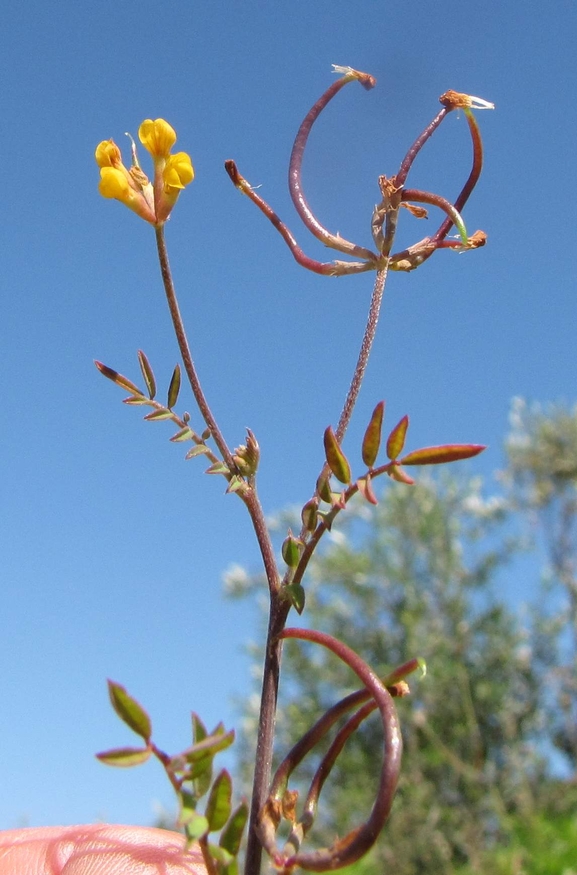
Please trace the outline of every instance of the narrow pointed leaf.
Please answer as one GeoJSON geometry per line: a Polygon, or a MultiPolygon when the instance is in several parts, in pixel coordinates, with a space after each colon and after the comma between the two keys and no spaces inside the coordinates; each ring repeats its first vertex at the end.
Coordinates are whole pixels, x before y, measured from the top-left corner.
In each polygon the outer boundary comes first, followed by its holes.
{"type": "Polygon", "coordinates": [[[292,605],[300,616],[302,614],[305,606],[305,591],[303,587],[300,583],[292,583],[285,586],[284,589],[292,605]]]}
{"type": "Polygon", "coordinates": [[[244,830],[248,817],[248,808],[247,803],[243,801],[232,814],[228,822],[222,832],[218,844],[234,856],[238,854],[240,847],[244,830]]]}
{"type": "MultiPolygon", "coordinates": [[[[212,782],[213,768],[212,770],[213,758],[209,756],[207,767],[202,773],[197,775],[192,774],[196,794],[199,799],[203,797],[209,790],[212,782]]],[[[191,768],[191,773],[197,771],[199,764],[197,764],[191,768]]]]}
{"type": "Polygon", "coordinates": [[[229,474],[230,472],[227,466],[222,462],[216,462],[208,468],[205,472],[207,474],[229,474]]]}
{"type": "Polygon", "coordinates": [[[386,450],[388,458],[392,460],[396,459],[403,448],[409,423],[409,418],[406,414],[390,433],[387,442],[386,450]]]}
{"type": "Polygon", "coordinates": [[[370,476],[365,476],[367,477],[357,479],[357,485],[359,490],[365,499],[370,503],[374,505],[378,505],[378,501],[375,495],[372,485],[372,480],[370,476]]]}
{"type": "Polygon", "coordinates": [[[208,733],[204,724],[197,714],[193,711],[191,715],[192,721],[192,727],[193,741],[195,744],[201,742],[206,738],[208,733]]]}
{"type": "Polygon", "coordinates": [[[147,357],[143,351],[139,349],[138,354],[138,358],[142,373],[146,384],[150,399],[154,399],[156,392],[156,382],[152,368],[147,357]]]}
{"type": "Polygon", "coordinates": [[[348,485],[351,481],[351,471],[349,463],[337,440],[333,429],[330,425],[324,432],[324,444],[326,460],[334,476],[342,483],[348,485]]]}
{"type": "Polygon", "coordinates": [[[382,427],[385,406],[385,402],[381,401],[377,405],[374,410],[370,421],[364,436],[362,446],[362,458],[365,465],[369,468],[373,467],[377,457],[380,448],[382,427]]]}
{"type": "Polygon", "coordinates": [[[172,419],[174,415],[171,411],[165,408],[155,410],[145,416],[144,415],[144,420],[153,422],[156,421],[162,421],[172,419]]]}
{"type": "Polygon", "coordinates": [[[123,403],[130,405],[150,405],[150,399],[143,395],[133,395],[123,399],[123,403]]]}
{"type": "Polygon", "coordinates": [[[196,445],[187,452],[185,456],[185,460],[187,460],[200,455],[207,454],[211,451],[204,445],[196,445]]]}
{"type": "Polygon", "coordinates": [[[173,372],[168,390],[167,407],[172,409],[177,403],[181,382],[181,376],[180,367],[177,363],[173,372]]]}
{"type": "Polygon", "coordinates": [[[126,689],[121,685],[109,680],[108,685],[109,695],[111,703],[116,713],[124,723],[147,742],[149,741],[152,733],[151,722],[149,716],[139,703],[127,693],[126,689]]]}
{"type": "Polygon", "coordinates": [[[314,532],[316,528],[318,520],[318,500],[315,496],[307,502],[303,507],[301,513],[301,520],[305,529],[310,532],[314,532]]]}
{"type": "Polygon", "coordinates": [[[212,782],[212,774],[214,755],[208,754],[191,765],[187,773],[188,779],[195,781],[195,787],[199,787],[203,791],[198,794],[199,798],[207,792],[212,782]]]}
{"type": "Polygon", "coordinates": [[[132,393],[133,395],[142,396],[141,390],[127,378],[102,363],[98,361],[94,361],[95,365],[100,372],[106,377],[112,381],[117,385],[132,393]]]}
{"type": "Polygon", "coordinates": [[[124,767],[124,768],[136,766],[144,763],[151,757],[151,751],[147,748],[136,748],[127,747],[121,748],[113,749],[96,754],[97,759],[104,764],[116,767],[124,767]]]}
{"type": "Polygon", "coordinates": [[[408,485],[414,485],[415,482],[413,478],[408,475],[399,465],[393,465],[387,472],[390,477],[396,481],[404,483],[408,485]]]}
{"type": "Polygon", "coordinates": [[[331,504],[331,492],[329,484],[329,481],[327,477],[322,476],[317,479],[316,488],[319,495],[321,499],[327,503],[331,504]]]}
{"type": "Polygon", "coordinates": [[[170,438],[170,442],[181,442],[193,439],[193,433],[191,429],[187,426],[178,432],[170,438]]]}
{"type": "Polygon", "coordinates": [[[209,755],[213,756],[217,753],[229,747],[234,741],[235,734],[233,729],[226,733],[216,731],[199,742],[185,752],[184,756],[187,762],[191,764],[200,760],[209,755]]]}
{"type": "Polygon", "coordinates": [[[231,811],[232,785],[232,780],[227,770],[223,769],[216,778],[210,791],[206,806],[205,815],[208,819],[210,832],[216,831],[221,829],[229,819],[231,811]]]}
{"type": "Polygon", "coordinates": [[[403,465],[415,465],[440,464],[474,457],[480,453],[486,448],[484,445],[468,444],[456,444],[454,445],[446,445],[422,448],[409,453],[400,460],[403,465]]]}

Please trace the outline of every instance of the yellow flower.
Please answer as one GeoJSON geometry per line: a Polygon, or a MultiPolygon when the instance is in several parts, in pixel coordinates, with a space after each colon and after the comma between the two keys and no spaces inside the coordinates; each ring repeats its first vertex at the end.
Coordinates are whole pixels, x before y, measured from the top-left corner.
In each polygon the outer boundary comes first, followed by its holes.
{"type": "Polygon", "coordinates": [[[122,159],[120,150],[111,138],[110,140],[102,141],[97,147],[95,153],[95,158],[98,166],[102,168],[108,166],[118,167],[122,165],[122,159]]]}
{"type": "Polygon", "coordinates": [[[150,204],[143,191],[138,189],[132,181],[131,177],[124,167],[120,168],[109,166],[103,166],[100,171],[101,177],[99,185],[99,192],[103,197],[118,200],[142,218],[154,225],[156,221],[156,216],[150,204]]]}
{"type": "Polygon", "coordinates": [[[190,157],[187,153],[179,152],[169,157],[163,170],[164,192],[169,195],[173,193],[177,195],[179,190],[183,189],[187,185],[194,179],[194,171],[190,157]]]}
{"type": "Polygon", "coordinates": [[[150,182],[142,170],[138,161],[135,144],[132,139],[132,165],[128,170],[123,163],[120,150],[113,140],[102,141],[96,148],[95,159],[101,170],[100,193],[105,197],[119,200],[147,221],[157,227],[166,221],[180,193],[195,177],[190,156],[182,151],[171,156],[170,151],[176,140],[176,132],[164,119],[146,119],[139,128],[139,138],[154,160],[154,181],[150,182]]]}
{"type": "Polygon", "coordinates": [[[131,189],[125,176],[120,169],[109,166],[103,166],[101,169],[101,179],[99,185],[99,191],[103,197],[108,198],[117,199],[129,205],[131,189]]]}
{"type": "Polygon", "coordinates": [[[139,129],[139,139],[154,159],[168,158],[171,149],[177,138],[176,133],[172,127],[163,119],[155,119],[157,120],[146,119],[141,125],[139,129]]]}

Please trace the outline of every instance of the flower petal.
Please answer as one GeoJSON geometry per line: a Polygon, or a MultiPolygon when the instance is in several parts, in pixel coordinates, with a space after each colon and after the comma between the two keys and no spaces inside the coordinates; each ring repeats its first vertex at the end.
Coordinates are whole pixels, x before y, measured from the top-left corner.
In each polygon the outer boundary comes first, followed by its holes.
{"type": "Polygon", "coordinates": [[[176,133],[172,127],[163,119],[155,119],[157,120],[146,119],[141,125],[139,129],[139,140],[155,159],[164,158],[168,158],[170,150],[176,141],[176,133]]]}

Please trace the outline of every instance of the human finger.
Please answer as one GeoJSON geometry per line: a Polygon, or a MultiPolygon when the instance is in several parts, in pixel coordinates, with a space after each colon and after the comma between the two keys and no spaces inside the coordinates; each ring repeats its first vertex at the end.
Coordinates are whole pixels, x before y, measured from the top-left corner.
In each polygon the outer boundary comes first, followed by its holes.
{"type": "Polygon", "coordinates": [[[64,827],[48,827],[19,829],[0,832],[0,875],[207,875],[200,850],[197,845],[185,851],[183,835],[165,830],[151,828],[103,824],[64,827]]]}

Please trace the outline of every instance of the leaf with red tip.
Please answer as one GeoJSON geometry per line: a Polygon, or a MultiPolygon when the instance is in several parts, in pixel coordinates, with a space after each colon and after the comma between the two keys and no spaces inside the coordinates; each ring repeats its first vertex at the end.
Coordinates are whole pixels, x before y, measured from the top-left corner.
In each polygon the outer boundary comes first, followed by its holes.
{"type": "Polygon", "coordinates": [[[139,396],[143,394],[139,388],[127,378],[102,363],[98,361],[94,361],[95,365],[100,372],[101,373],[117,385],[125,389],[134,395],[139,396]]]}
{"type": "Polygon", "coordinates": [[[205,472],[207,474],[230,474],[230,470],[224,463],[219,461],[211,465],[205,472]]]}
{"type": "Polygon", "coordinates": [[[403,448],[409,423],[409,418],[406,414],[390,433],[387,442],[386,450],[388,458],[392,460],[396,459],[403,448]]]}
{"type": "Polygon", "coordinates": [[[328,426],[324,433],[324,444],[326,459],[329,466],[335,477],[343,484],[349,484],[351,481],[351,472],[349,463],[338,442],[332,426],[328,426]]]}
{"type": "Polygon", "coordinates": [[[185,427],[178,432],[169,439],[172,442],[180,442],[190,440],[193,438],[193,432],[189,427],[185,427]]]}
{"type": "Polygon", "coordinates": [[[374,505],[379,504],[373,490],[372,485],[371,476],[366,477],[357,479],[357,484],[359,491],[368,502],[374,505]]]}
{"type": "Polygon", "coordinates": [[[185,456],[185,460],[187,460],[200,455],[205,454],[209,454],[210,452],[209,448],[202,444],[200,445],[196,445],[187,452],[185,456]]]}
{"type": "Polygon", "coordinates": [[[151,413],[143,417],[145,421],[161,421],[171,419],[174,417],[174,414],[169,410],[165,408],[160,408],[162,409],[157,409],[151,413]]]}
{"type": "Polygon", "coordinates": [[[172,409],[175,405],[177,401],[180,389],[181,381],[181,376],[180,367],[177,363],[173,372],[168,391],[167,407],[172,409]]]}
{"type": "Polygon", "coordinates": [[[413,478],[408,475],[399,465],[393,465],[387,472],[390,477],[398,482],[404,483],[408,485],[414,485],[415,482],[413,478]]]}
{"type": "Polygon", "coordinates": [[[130,405],[150,405],[150,400],[143,395],[139,395],[135,396],[133,395],[123,399],[123,403],[130,405]]]}
{"type": "Polygon", "coordinates": [[[194,764],[204,759],[208,756],[213,757],[219,752],[228,748],[233,744],[235,736],[234,730],[224,732],[220,724],[214,731],[185,752],[183,755],[179,755],[174,759],[178,760],[183,756],[188,764],[194,764]]]}
{"type": "Polygon", "coordinates": [[[203,740],[207,737],[208,733],[205,725],[198,715],[194,712],[191,712],[193,742],[197,743],[203,740]]]}
{"type": "Polygon", "coordinates": [[[487,448],[483,445],[469,444],[456,444],[454,445],[446,445],[422,448],[411,452],[400,460],[403,465],[415,465],[440,464],[474,457],[487,448]]]}
{"type": "Polygon", "coordinates": [[[152,368],[146,355],[142,350],[138,350],[138,358],[142,373],[146,384],[150,400],[154,399],[156,392],[156,384],[154,374],[152,368]]]}
{"type": "Polygon", "coordinates": [[[385,401],[380,401],[375,408],[363,439],[362,448],[362,458],[365,465],[369,468],[373,467],[377,457],[380,448],[382,425],[385,407],[385,401]]]}
{"type": "Polygon", "coordinates": [[[126,747],[122,748],[113,749],[96,754],[97,759],[101,762],[108,765],[118,767],[130,767],[142,764],[150,758],[152,752],[147,748],[134,748],[126,747]]]}

